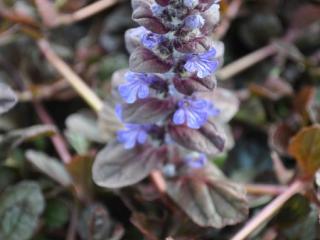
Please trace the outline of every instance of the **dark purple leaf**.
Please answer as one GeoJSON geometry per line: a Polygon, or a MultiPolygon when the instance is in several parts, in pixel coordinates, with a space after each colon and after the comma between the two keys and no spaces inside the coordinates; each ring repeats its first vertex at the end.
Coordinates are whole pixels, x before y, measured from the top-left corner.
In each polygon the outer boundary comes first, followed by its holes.
{"type": "Polygon", "coordinates": [[[124,149],[121,144],[113,143],[103,149],[99,152],[93,165],[93,179],[98,186],[109,188],[119,188],[137,183],[149,175],[151,171],[160,167],[166,156],[166,148],[154,148],[146,145],[129,150],[124,149]]]}
{"type": "Polygon", "coordinates": [[[169,0],[154,0],[160,5],[165,6],[169,4],[169,0]]]}
{"type": "Polygon", "coordinates": [[[175,202],[179,206],[180,206],[191,219],[200,226],[207,227],[221,228],[227,225],[232,225],[244,220],[247,216],[248,212],[248,203],[246,198],[245,189],[241,185],[228,181],[223,175],[221,171],[214,166],[207,164],[205,168],[195,172],[194,174],[181,178],[169,180],[167,183],[167,190],[169,195],[175,202]]]}
{"type": "Polygon", "coordinates": [[[162,100],[155,98],[150,98],[146,99],[140,100],[132,104],[123,104],[122,111],[122,116],[125,121],[131,123],[142,123],[140,124],[149,123],[155,123],[166,118],[169,114],[173,112],[174,108],[174,103],[169,100],[162,100]]]}
{"type": "Polygon", "coordinates": [[[134,51],[130,57],[129,64],[130,64],[130,68],[132,71],[150,73],[164,73],[170,70],[171,66],[170,64],[164,61],[155,55],[154,53],[147,49],[141,47],[137,47],[134,51]]]}
{"type": "Polygon", "coordinates": [[[214,75],[201,79],[196,77],[191,77],[186,79],[178,78],[174,78],[173,82],[175,86],[176,89],[180,92],[184,94],[189,95],[193,94],[194,92],[198,92],[212,90],[215,88],[216,84],[216,79],[214,75]]]}
{"type": "Polygon", "coordinates": [[[198,129],[191,129],[184,125],[178,126],[171,124],[169,127],[169,132],[173,140],[184,147],[193,150],[201,152],[212,155],[220,153],[223,150],[225,142],[224,136],[220,134],[215,126],[212,122],[207,122],[202,128],[198,129]]]}
{"type": "Polygon", "coordinates": [[[132,3],[133,8],[133,12],[132,16],[133,20],[137,22],[138,24],[155,33],[162,34],[166,34],[169,30],[162,24],[160,19],[156,18],[153,14],[150,8],[150,3],[147,3],[147,1],[135,0],[133,0],[132,3]]]}

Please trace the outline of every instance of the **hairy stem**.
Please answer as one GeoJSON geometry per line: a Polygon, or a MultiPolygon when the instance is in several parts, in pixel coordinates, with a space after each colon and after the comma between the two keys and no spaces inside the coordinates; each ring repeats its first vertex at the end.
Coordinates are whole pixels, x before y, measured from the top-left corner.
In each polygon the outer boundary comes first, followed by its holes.
{"type": "Polygon", "coordinates": [[[277,197],[269,204],[264,208],[245,225],[231,240],[243,240],[245,239],[252,233],[262,224],[269,220],[293,195],[301,191],[305,187],[304,183],[298,180],[297,180],[291,184],[284,192],[277,197]]]}
{"type": "MultiPolygon", "coordinates": [[[[57,54],[53,51],[48,41],[44,39],[39,39],[38,44],[39,48],[47,59],[55,68],[70,84],[78,93],[97,113],[101,111],[103,107],[103,102],[84,82],[57,54]]],[[[153,182],[160,193],[165,193],[166,187],[165,181],[160,171],[154,170],[150,175],[153,182]]]]}

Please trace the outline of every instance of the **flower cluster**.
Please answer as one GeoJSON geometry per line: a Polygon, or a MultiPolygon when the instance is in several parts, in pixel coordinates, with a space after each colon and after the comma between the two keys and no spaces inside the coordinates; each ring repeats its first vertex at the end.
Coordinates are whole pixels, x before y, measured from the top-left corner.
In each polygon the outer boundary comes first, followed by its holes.
{"type": "Polygon", "coordinates": [[[213,40],[211,35],[219,19],[219,6],[217,0],[133,0],[133,19],[142,26],[129,30],[126,34],[127,49],[131,52],[130,63],[130,70],[124,76],[125,82],[117,85],[117,90],[122,100],[122,107],[117,109],[121,119],[125,124],[125,129],[118,131],[117,139],[127,149],[135,148],[145,144],[151,144],[155,146],[171,143],[177,144],[183,151],[183,161],[192,168],[198,168],[204,165],[206,161],[206,154],[216,154],[216,148],[220,149],[224,139],[219,138],[213,119],[219,115],[220,111],[210,97],[214,92],[216,81],[214,74],[222,61],[223,45],[213,40]],[[205,138],[210,143],[202,144],[205,138]],[[203,137],[197,140],[198,135],[203,137]]]}

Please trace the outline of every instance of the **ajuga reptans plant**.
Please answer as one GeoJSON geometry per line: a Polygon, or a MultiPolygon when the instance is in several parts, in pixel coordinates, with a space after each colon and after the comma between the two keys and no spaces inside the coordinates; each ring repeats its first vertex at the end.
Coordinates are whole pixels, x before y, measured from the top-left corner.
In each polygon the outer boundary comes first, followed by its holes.
{"type": "Polygon", "coordinates": [[[228,90],[217,88],[215,73],[222,64],[224,48],[222,43],[214,40],[213,33],[219,21],[219,2],[212,0],[132,0],[133,20],[142,26],[127,31],[125,37],[127,49],[130,53],[130,70],[122,70],[115,73],[112,80],[116,115],[123,127],[116,131],[115,140],[99,153],[93,167],[93,178],[98,185],[110,188],[118,188],[134,184],[142,180],[152,171],[156,169],[161,170],[167,182],[167,193],[187,214],[193,221],[202,226],[222,227],[243,220],[247,212],[247,206],[244,192],[242,187],[227,180],[220,171],[209,160],[232,146],[232,139],[226,122],[230,120],[237,110],[238,102],[234,95],[228,90]],[[207,216],[203,216],[199,208],[207,209],[207,216]],[[194,188],[194,194],[187,193],[194,188]]]}

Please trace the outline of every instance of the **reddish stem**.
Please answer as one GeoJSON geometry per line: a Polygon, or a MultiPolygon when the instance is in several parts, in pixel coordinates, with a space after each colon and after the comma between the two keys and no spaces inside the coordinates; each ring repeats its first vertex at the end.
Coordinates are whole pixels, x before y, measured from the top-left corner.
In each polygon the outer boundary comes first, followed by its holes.
{"type": "Polygon", "coordinates": [[[268,185],[266,184],[246,184],[245,187],[248,193],[254,195],[262,195],[266,194],[271,195],[278,195],[284,192],[287,188],[287,186],[268,185]]]}
{"type": "MultiPolygon", "coordinates": [[[[66,146],[67,145],[64,139],[60,133],[58,132],[57,134],[51,137],[51,140],[59,156],[65,164],[71,163],[70,162],[72,158],[71,155],[66,146]]],[[[55,124],[53,120],[42,104],[39,102],[34,102],[34,107],[41,121],[46,124],[55,125],[55,124]]]]}
{"type": "Polygon", "coordinates": [[[245,239],[260,226],[265,222],[269,220],[293,195],[299,192],[305,187],[304,183],[298,180],[294,182],[282,193],[282,194],[277,197],[269,204],[264,208],[245,225],[231,240],[243,240],[245,239]]]}

